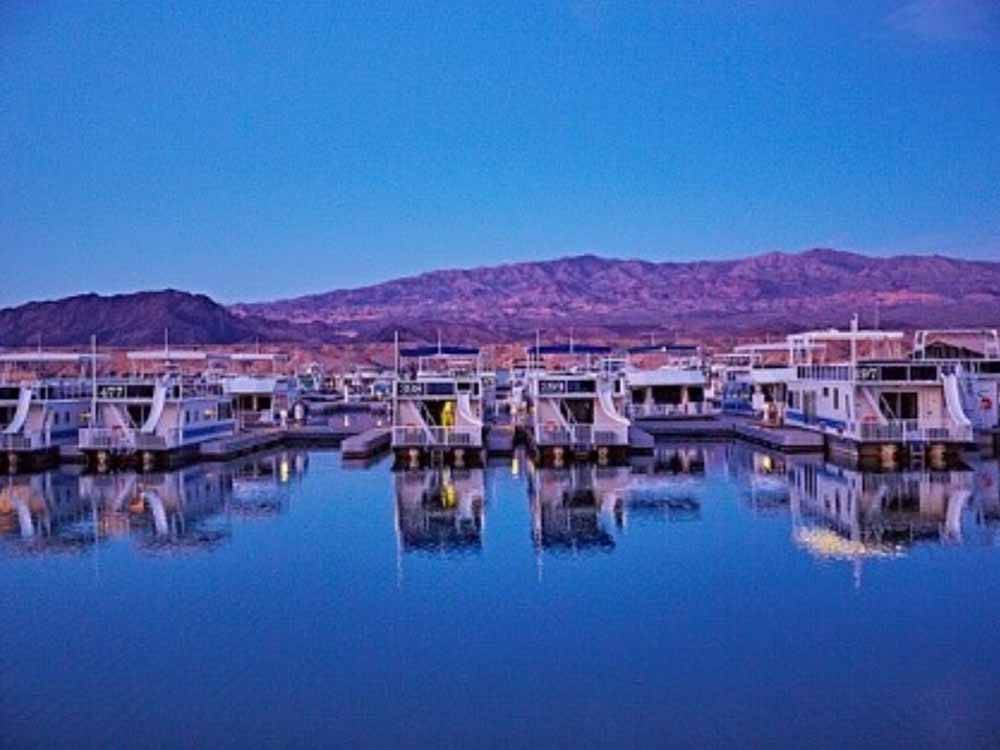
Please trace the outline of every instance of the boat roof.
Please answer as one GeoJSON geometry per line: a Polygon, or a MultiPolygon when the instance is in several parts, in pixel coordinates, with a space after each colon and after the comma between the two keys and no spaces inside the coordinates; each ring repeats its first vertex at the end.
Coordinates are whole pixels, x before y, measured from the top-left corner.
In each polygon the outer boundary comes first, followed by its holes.
{"type": "MultiPolygon", "coordinates": [[[[37,351],[30,352],[16,352],[0,354],[0,363],[79,363],[91,361],[96,357],[92,353],[37,351]]],[[[105,354],[97,354],[96,359],[100,361],[106,361],[111,358],[105,354]]]]}
{"type": "Polygon", "coordinates": [[[253,362],[257,361],[266,362],[273,362],[284,361],[288,359],[287,354],[277,353],[233,353],[226,355],[217,355],[224,356],[233,361],[242,362],[253,362]]]}
{"type": "Polygon", "coordinates": [[[633,347],[627,350],[629,354],[650,353],[659,352],[659,353],[682,352],[696,352],[700,349],[697,345],[689,344],[663,344],[661,345],[648,345],[633,347]]]}
{"type": "Polygon", "coordinates": [[[222,355],[211,355],[207,352],[194,350],[162,350],[130,351],[126,353],[126,359],[133,361],[202,361],[206,360],[211,356],[214,358],[222,355]]]}
{"type": "Polygon", "coordinates": [[[480,352],[479,348],[460,346],[436,344],[419,347],[400,349],[399,353],[401,357],[415,358],[439,356],[477,356],[480,352]]]}
{"type": "Polygon", "coordinates": [[[558,354],[610,354],[612,351],[611,347],[586,344],[574,344],[569,344],[534,346],[528,348],[528,352],[533,355],[558,354]]]}

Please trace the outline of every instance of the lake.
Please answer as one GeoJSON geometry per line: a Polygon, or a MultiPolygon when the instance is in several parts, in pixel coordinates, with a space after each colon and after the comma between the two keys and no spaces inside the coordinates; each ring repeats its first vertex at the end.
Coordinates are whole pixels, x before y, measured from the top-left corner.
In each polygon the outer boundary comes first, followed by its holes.
{"type": "Polygon", "coordinates": [[[346,467],[337,452],[286,451],[161,474],[86,474],[74,469],[0,478],[0,747],[382,746],[761,746],[996,747],[1000,742],[1000,553],[1000,494],[996,461],[977,460],[952,472],[866,474],[807,457],[786,457],[737,443],[661,445],[654,456],[620,468],[535,469],[522,455],[475,470],[390,471],[390,461],[346,467]]]}

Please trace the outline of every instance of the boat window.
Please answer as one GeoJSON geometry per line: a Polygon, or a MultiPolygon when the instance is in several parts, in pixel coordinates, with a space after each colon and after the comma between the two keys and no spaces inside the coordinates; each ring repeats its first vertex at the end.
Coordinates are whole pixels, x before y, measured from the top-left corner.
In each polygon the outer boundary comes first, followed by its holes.
{"type": "Polygon", "coordinates": [[[704,401],[704,388],[701,386],[688,386],[688,395],[689,401],[697,403],[704,401]]]}
{"type": "Polygon", "coordinates": [[[451,382],[431,382],[425,384],[425,395],[452,395],[455,391],[455,383],[451,382]]]}
{"type": "Polygon", "coordinates": [[[910,378],[913,380],[922,380],[933,381],[937,379],[937,367],[933,366],[911,366],[910,371],[910,378]]]}
{"type": "Polygon", "coordinates": [[[588,379],[586,380],[571,380],[567,382],[567,392],[574,393],[594,393],[596,390],[596,381],[588,379]]]}
{"type": "Polygon", "coordinates": [[[886,366],[881,368],[881,379],[887,381],[904,381],[908,380],[908,368],[905,366],[886,366]]]}
{"type": "Polygon", "coordinates": [[[918,418],[918,400],[916,392],[889,392],[881,394],[879,403],[881,412],[886,418],[895,419],[913,420],[918,418]]]}
{"type": "Polygon", "coordinates": [[[833,392],[833,406],[834,410],[839,410],[839,389],[834,387],[833,392]]]}
{"type": "Polygon", "coordinates": [[[653,402],[659,404],[677,405],[681,403],[682,397],[682,390],[680,386],[656,386],[652,388],[653,402]]]}

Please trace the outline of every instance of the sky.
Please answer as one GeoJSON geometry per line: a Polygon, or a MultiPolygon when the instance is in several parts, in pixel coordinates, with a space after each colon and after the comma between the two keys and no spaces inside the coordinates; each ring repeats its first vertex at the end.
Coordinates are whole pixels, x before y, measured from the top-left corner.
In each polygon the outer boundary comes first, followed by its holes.
{"type": "Polygon", "coordinates": [[[626,1],[544,0],[537,2],[210,2],[140,3],[4,0],[0,13],[0,307],[89,291],[105,293],[171,287],[209,294],[223,302],[265,300],[368,284],[428,270],[592,253],[657,260],[719,259],[821,246],[879,254],[932,252],[1000,261],[1000,3],[995,0],[626,1]]]}

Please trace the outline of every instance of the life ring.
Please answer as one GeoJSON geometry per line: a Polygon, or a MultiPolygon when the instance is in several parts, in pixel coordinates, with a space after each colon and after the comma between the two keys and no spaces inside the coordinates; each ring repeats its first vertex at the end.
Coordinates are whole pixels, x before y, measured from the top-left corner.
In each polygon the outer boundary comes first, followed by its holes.
{"type": "Polygon", "coordinates": [[[989,411],[993,408],[993,404],[992,400],[988,397],[983,397],[981,400],[981,409],[984,411],[989,411]]]}

